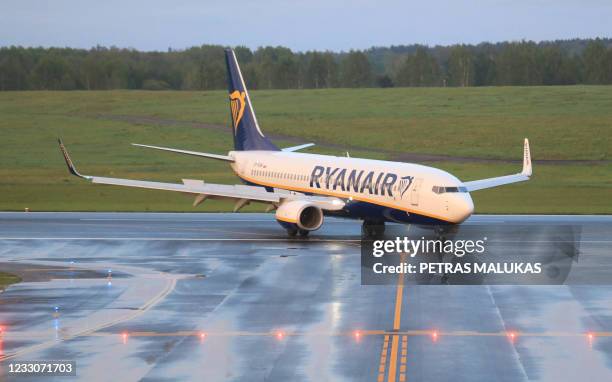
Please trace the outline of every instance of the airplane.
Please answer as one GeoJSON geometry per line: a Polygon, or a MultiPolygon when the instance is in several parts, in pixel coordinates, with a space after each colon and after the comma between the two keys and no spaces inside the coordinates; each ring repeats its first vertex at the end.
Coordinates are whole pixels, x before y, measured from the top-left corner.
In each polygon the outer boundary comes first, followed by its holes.
{"type": "Polygon", "coordinates": [[[60,138],[59,145],[70,173],[93,183],[179,192],[195,196],[194,207],[208,199],[229,199],[235,201],[234,213],[253,201],[268,205],[266,212],[274,210],[276,219],[290,237],[305,236],[321,227],[325,216],[332,216],[362,220],[362,236],[375,237],[384,234],[385,222],[412,224],[437,229],[459,225],[473,213],[474,207],[470,192],[529,180],[532,174],[531,158],[528,139],[524,139],[523,167],[521,172],[513,175],[463,182],[448,172],[424,165],[378,160],[297,152],[315,144],[310,143],[280,149],[261,131],[234,51],[226,48],[225,52],[234,149],[224,155],[140,144],[132,144],[141,147],[226,162],[244,184],[240,185],[208,184],[201,180],[183,179],[181,184],[82,175],[77,170],[60,138]]]}

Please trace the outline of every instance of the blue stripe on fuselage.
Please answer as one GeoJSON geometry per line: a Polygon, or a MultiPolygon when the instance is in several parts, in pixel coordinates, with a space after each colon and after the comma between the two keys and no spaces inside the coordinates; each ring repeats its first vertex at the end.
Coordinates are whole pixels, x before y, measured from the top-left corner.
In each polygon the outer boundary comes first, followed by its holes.
{"type": "Polygon", "coordinates": [[[337,211],[324,211],[325,215],[342,217],[356,219],[378,221],[392,222],[408,224],[431,225],[449,225],[454,224],[447,221],[429,217],[415,213],[411,213],[401,210],[366,202],[358,201],[354,201],[347,203],[343,210],[337,211]]]}
{"type": "MultiPolygon", "coordinates": [[[[392,222],[408,224],[431,225],[450,225],[455,224],[450,222],[414,213],[410,213],[405,211],[367,202],[359,201],[349,201],[346,205],[343,210],[337,211],[324,211],[325,215],[330,216],[335,216],[353,219],[357,219],[392,222]]],[[[267,191],[272,192],[272,188],[258,184],[243,178],[236,174],[244,184],[262,187],[266,188],[267,191]]],[[[315,193],[304,193],[308,195],[320,195],[315,193]]],[[[328,196],[322,194],[319,196],[328,196]]]]}

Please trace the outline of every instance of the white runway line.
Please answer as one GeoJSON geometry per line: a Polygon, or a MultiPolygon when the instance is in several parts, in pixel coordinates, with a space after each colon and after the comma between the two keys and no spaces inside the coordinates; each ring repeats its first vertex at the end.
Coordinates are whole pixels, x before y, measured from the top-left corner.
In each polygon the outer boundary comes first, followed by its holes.
{"type": "MultiPolygon", "coordinates": [[[[238,222],[242,223],[257,222],[275,222],[274,218],[271,217],[270,219],[187,219],[158,219],[136,218],[82,218],[77,220],[82,221],[123,221],[156,222],[175,222],[179,223],[190,222],[238,222]]],[[[336,223],[350,223],[359,224],[360,222],[353,220],[326,220],[325,224],[336,223]]]]}
{"type": "Polygon", "coordinates": [[[135,237],[137,238],[127,237],[120,238],[116,237],[0,237],[0,240],[86,240],[121,241],[202,241],[239,241],[246,242],[250,241],[265,242],[287,242],[287,241],[299,243],[304,242],[360,242],[360,239],[306,239],[276,238],[167,238],[149,237],[135,237]]]}
{"type": "MultiPolygon", "coordinates": [[[[65,334],[60,339],[54,338],[44,342],[26,347],[0,356],[0,361],[4,361],[28,354],[37,351],[43,350],[56,345],[60,342],[68,341],[78,337],[90,335],[102,330],[133,319],[140,316],[148,311],[160,302],[174,290],[178,279],[187,277],[190,275],[176,275],[154,270],[152,274],[146,268],[142,274],[135,273],[134,270],[140,270],[140,268],[131,266],[126,266],[115,264],[104,264],[101,268],[99,263],[97,268],[106,269],[111,266],[116,269],[130,271],[132,276],[145,278],[149,277],[160,278],[165,281],[165,285],[158,293],[148,300],[144,302],[139,308],[119,317],[101,323],[92,327],[88,323],[83,327],[86,329],[78,329],[77,331],[65,334]]],[[[45,264],[50,263],[43,261],[35,261],[31,263],[45,264]]],[[[74,264],[70,264],[66,263],[65,265],[74,268],[74,264]]],[[[85,270],[92,268],[77,268],[85,270]]],[[[52,263],[54,266],[58,263],[52,263]]]]}
{"type": "Polygon", "coordinates": [[[78,221],[135,221],[160,222],[268,222],[275,221],[272,219],[187,219],[158,219],[136,218],[82,218],[78,221]]]}

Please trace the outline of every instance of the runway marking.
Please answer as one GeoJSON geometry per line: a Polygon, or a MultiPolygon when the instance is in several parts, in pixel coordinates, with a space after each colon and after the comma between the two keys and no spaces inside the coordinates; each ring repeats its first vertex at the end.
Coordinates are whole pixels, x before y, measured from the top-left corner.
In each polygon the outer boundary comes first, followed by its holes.
{"type": "MultiPolygon", "coordinates": [[[[387,376],[387,382],[396,382],[399,341],[399,330],[401,326],[401,317],[403,300],[404,278],[404,274],[399,274],[398,277],[393,318],[393,324],[392,331],[389,333],[391,338],[391,348],[389,358],[389,366],[387,376]]],[[[385,335],[385,341],[383,347],[383,351],[381,354],[378,378],[377,381],[380,382],[384,380],[384,376],[386,360],[389,335],[385,335]]],[[[400,262],[406,261],[406,253],[402,253],[400,256],[400,262]]],[[[403,373],[400,369],[400,378],[402,378],[403,373]]],[[[402,347],[406,346],[404,342],[402,342],[402,347]]],[[[408,339],[405,335],[404,339],[408,339]]]]}
{"type": "Polygon", "coordinates": [[[383,382],[384,380],[386,363],[388,348],[389,339],[389,335],[387,333],[384,337],[383,348],[381,352],[380,362],[379,365],[377,382],[383,382]]]}
{"type": "MultiPolygon", "coordinates": [[[[400,274],[398,278],[398,283],[396,291],[396,296],[394,316],[393,329],[394,333],[400,329],[401,319],[402,304],[403,300],[404,274],[400,274]]],[[[390,382],[395,382],[396,378],[399,337],[399,334],[394,334],[392,340],[390,359],[389,365],[388,380],[390,382]]]]}
{"type": "MultiPolygon", "coordinates": [[[[131,241],[154,242],[160,241],[205,242],[271,242],[294,243],[361,243],[361,239],[328,239],[312,238],[300,239],[278,238],[188,238],[176,237],[178,238],[162,237],[0,237],[0,240],[33,241],[77,241],[81,240],[100,241],[131,241]]],[[[573,243],[573,241],[564,241],[503,241],[503,243],[540,243],[544,244],[549,243],[573,243]]],[[[580,243],[603,244],[612,243],[612,240],[581,240],[580,243]]],[[[502,243],[502,241],[496,241],[491,244],[502,243]]]]}
{"type": "Polygon", "coordinates": [[[292,243],[311,242],[345,242],[350,243],[361,242],[361,239],[323,239],[311,238],[300,240],[294,240],[286,238],[170,238],[148,237],[75,237],[0,237],[0,240],[68,240],[72,241],[77,240],[88,240],[111,241],[234,241],[247,242],[251,241],[262,242],[288,242],[292,243]]]}
{"type": "Polygon", "coordinates": [[[190,219],[186,218],[181,220],[182,219],[158,219],[136,218],[82,218],[78,221],[110,221],[108,222],[118,221],[157,222],[165,222],[172,223],[183,222],[187,223],[192,222],[274,222],[274,219],[254,219],[252,220],[238,219],[190,219]]]}
{"type": "MultiPolygon", "coordinates": [[[[400,366],[403,362],[403,358],[407,359],[407,341],[408,337],[431,337],[433,332],[429,330],[414,330],[399,332],[390,332],[383,330],[370,330],[361,332],[363,336],[383,336],[384,342],[381,352],[381,362],[379,366],[385,366],[389,349],[388,342],[394,336],[402,337],[402,341],[400,356],[400,366]],[[406,354],[404,357],[404,350],[406,350],[406,354]],[[406,336],[406,341],[403,340],[406,336]]],[[[587,344],[591,333],[593,339],[612,337],[612,331],[601,331],[598,332],[516,332],[516,338],[584,338],[587,344]]],[[[200,338],[201,330],[181,330],[171,332],[149,331],[142,331],[128,332],[130,337],[191,337],[200,338]]],[[[274,339],[278,336],[278,331],[264,331],[260,332],[238,331],[210,332],[205,330],[206,338],[215,337],[268,337],[274,339]]],[[[507,332],[449,331],[451,332],[437,332],[438,336],[451,337],[499,337],[505,339],[509,336],[507,332]]],[[[291,332],[283,332],[283,337],[317,336],[332,337],[353,337],[355,332],[306,332],[295,331],[291,332]]],[[[46,336],[48,332],[35,332],[29,331],[18,333],[3,333],[4,338],[17,339],[32,339],[38,336],[46,336]]],[[[94,331],[90,333],[82,332],[79,337],[108,337],[119,336],[120,332],[106,332],[94,331]]],[[[0,360],[6,359],[0,357],[0,360]]]]}
{"type": "MultiPolygon", "coordinates": [[[[191,219],[187,218],[183,219],[158,219],[136,218],[81,218],[77,220],[82,221],[133,221],[156,222],[182,223],[199,222],[238,222],[242,223],[257,222],[263,222],[276,223],[273,216],[271,214],[269,219],[191,219]]],[[[360,224],[355,220],[326,220],[325,224],[346,223],[360,224]]]]}
{"type": "Polygon", "coordinates": [[[397,335],[393,335],[392,342],[391,352],[389,366],[388,378],[388,382],[395,382],[396,378],[397,356],[397,349],[399,338],[397,335]]]}
{"type": "Polygon", "coordinates": [[[174,290],[178,277],[172,275],[168,275],[162,272],[157,272],[156,274],[164,277],[167,282],[164,289],[137,309],[123,316],[111,321],[77,332],[64,335],[59,339],[53,339],[39,344],[33,345],[3,356],[0,356],[0,361],[3,361],[24,355],[36,351],[51,347],[55,345],[59,342],[67,341],[78,337],[91,335],[98,331],[135,318],[145,313],[161,301],[174,290]]]}
{"type": "Polygon", "coordinates": [[[408,336],[404,335],[402,337],[402,349],[401,354],[400,369],[400,373],[399,378],[400,382],[404,382],[406,379],[406,371],[407,367],[406,363],[407,357],[407,342],[408,336]]]}
{"type": "MultiPolygon", "coordinates": [[[[396,295],[395,307],[394,316],[393,330],[397,332],[400,328],[403,297],[404,279],[404,273],[400,273],[397,286],[396,295]]],[[[402,254],[402,259],[399,261],[404,262],[405,260],[405,254],[402,254]]]]}

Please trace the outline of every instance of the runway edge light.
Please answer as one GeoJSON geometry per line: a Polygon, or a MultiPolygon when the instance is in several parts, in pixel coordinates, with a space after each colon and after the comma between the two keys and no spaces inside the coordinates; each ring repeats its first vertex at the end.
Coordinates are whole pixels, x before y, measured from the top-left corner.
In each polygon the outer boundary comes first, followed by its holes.
{"type": "Polygon", "coordinates": [[[278,330],[275,335],[278,340],[282,340],[284,337],[284,332],[282,330],[278,330]]]}
{"type": "Polygon", "coordinates": [[[513,331],[508,331],[507,334],[507,336],[511,343],[513,343],[517,340],[516,339],[518,336],[517,332],[513,331]]]}
{"type": "Polygon", "coordinates": [[[592,346],[594,341],[595,336],[593,332],[589,332],[587,333],[587,337],[589,344],[589,346],[592,346]]]}

